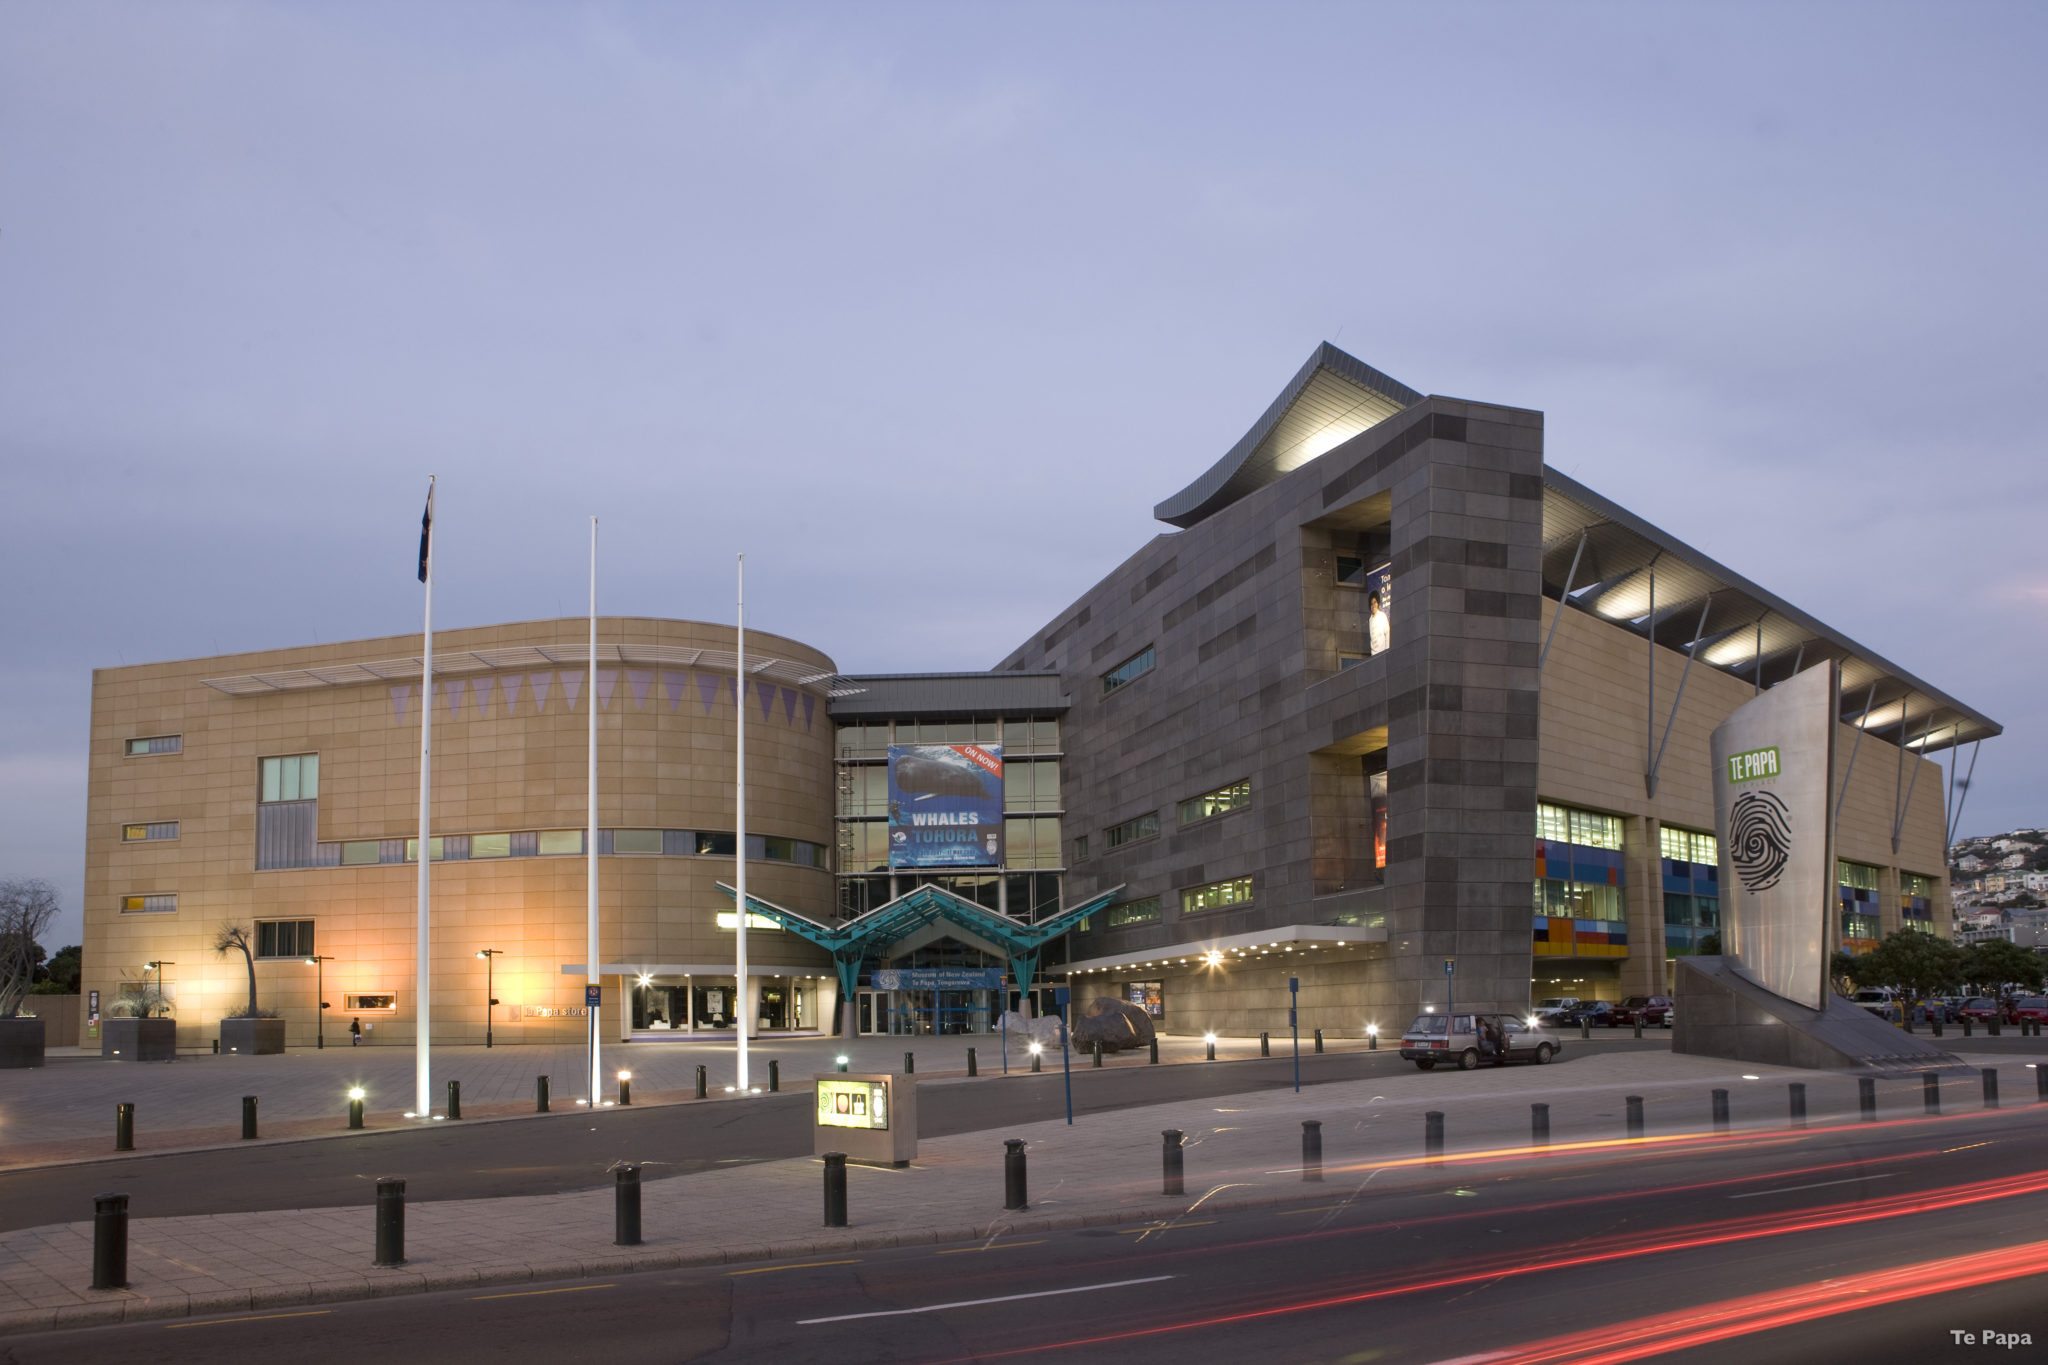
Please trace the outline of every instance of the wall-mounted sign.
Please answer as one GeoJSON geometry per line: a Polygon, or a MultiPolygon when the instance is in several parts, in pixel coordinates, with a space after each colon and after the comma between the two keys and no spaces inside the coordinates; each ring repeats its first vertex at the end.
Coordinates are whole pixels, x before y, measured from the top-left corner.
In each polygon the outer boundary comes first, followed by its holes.
{"type": "Polygon", "coordinates": [[[1367,634],[1368,652],[1375,655],[1390,647],[1391,575],[1389,565],[1383,565],[1369,571],[1367,577],[1367,634]]]}
{"type": "MultiPolygon", "coordinates": [[[[780,923],[766,916],[756,913],[750,913],[747,920],[747,926],[750,931],[759,930],[781,931],[782,927],[780,923]]],[[[727,931],[736,931],[738,924],[738,913],[733,911],[723,911],[716,914],[716,923],[718,928],[727,931]]]]}
{"type": "Polygon", "coordinates": [[[888,1086],[886,1082],[825,1078],[816,1082],[817,1122],[818,1126],[874,1130],[889,1129],[888,1086]]]}
{"type": "Polygon", "coordinates": [[[905,968],[901,969],[876,969],[872,974],[873,987],[880,990],[963,990],[1000,989],[1003,979],[1003,968],[905,968]]]}
{"type": "Polygon", "coordinates": [[[891,745],[888,751],[888,863],[891,868],[932,868],[1000,865],[1002,858],[1003,808],[1003,763],[1001,745],[954,744],[950,745],[891,745]]]}
{"type": "Polygon", "coordinates": [[[563,1007],[549,1006],[519,1005],[513,1007],[513,1014],[520,1019],[576,1019],[587,1018],[589,1014],[588,1008],[583,1006],[571,1006],[563,1007]]]}
{"type": "Polygon", "coordinates": [[[1127,983],[1127,998],[1129,1003],[1142,1009],[1152,1019],[1164,1019],[1163,981],[1139,981],[1127,983]]]}

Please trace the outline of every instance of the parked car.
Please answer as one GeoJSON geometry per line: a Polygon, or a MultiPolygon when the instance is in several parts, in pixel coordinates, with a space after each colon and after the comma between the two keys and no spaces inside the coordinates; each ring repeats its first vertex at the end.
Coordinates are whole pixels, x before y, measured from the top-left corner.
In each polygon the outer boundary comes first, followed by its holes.
{"type": "Polygon", "coordinates": [[[2010,1003],[2010,1016],[2014,1022],[2048,1023],[2048,996],[2030,996],[2019,998],[2010,1003]]]}
{"type": "Polygon", "coordinates": [[[2004,1022],[2006,1014],[1999,1001],[1993,997],[1973,996],[1966,999],[1958,1013],[1960,1018],[1979,1024],[1987,1024],[1995,1020],[2004,1022]]]}
{"type": "Polygon", "coordinates": [[[1891,987],[1872,987],[1857,990],[1850,998],[1852,1003],[1864,1010],[1890,1022],[1898,1022],[1900,1007],[1898,992],[1891,987]]]}
{"type": "Polygon", "coordinates": [[[1563,1022],[1574,1025],[1584,1023],[1594,1027],[1609,1026],[1615,1006],[1612,1001],[1583,1001],[1563,1022]]]}
{"type": "Polygon", "coordinates": [[[1572,1018],[1575,1010],[1582,1004],[1579,997],[1548,997],[1538,1001],[1532,1008],[1530,1017],[1547,1024],[1552,1024],[1572,1018]]]}
{"type": "Polygon", "coordinates": [[[1540,1026],[1532,1027],[1524,1017],[1506,1014],[1469,1014],[1445,1015],[1430,1013],[1417,1016],[1402,1036],[1400,1054],[1403,1059],[1414,1061],[1420,1070],[1429,1070],[1442,1063],[1470,1071],[1485,1062],[1528,1062],[1547,1065],[1561,1050],[1562,1043],[1540,1026]],[[1481,1036],[1480,1027],[1491,1023],[1504,1045],[1504,1052],[1496,1058],[1481,1036]]]}
{"type": "Polygon", "coordinates": [[[1605,1022],[1612,1027],[1632,1026],[1639,1021],[1646,1026],[1663,1026],[1667,1024],[1671,1003],[1667,996],[1629,996],[1618,1004],[1605,1022]]]}

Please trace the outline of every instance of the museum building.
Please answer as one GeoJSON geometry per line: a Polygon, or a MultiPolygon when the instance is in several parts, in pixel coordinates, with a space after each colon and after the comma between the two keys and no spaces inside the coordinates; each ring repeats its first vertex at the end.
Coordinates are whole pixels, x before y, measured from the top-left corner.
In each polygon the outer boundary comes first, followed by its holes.
{"type": "Polygon", "coordinates": [[[1719,925],[1709,734],[1755,693],[1814,666],[1840,668],[1838,941],[1853,950],[1906,923],[1948,932],[1945,854],[1953,788],[1936,758],[2000,733],[1997,724],[1545,464],[1541,413],[1421,394],[1324,344],[1234,447],[1154,514],[1173,529],[1158,535],[987,673],[844,676],[820,648],[753,631],[741,669],[731,627],[678,620],[601,617],[595,673],[583,618],[437,632],[433,697],[420,695],[419,635],[95,671],[88,801],[85,988],[105,1011],[158,999],[203,1037],[248,994],[243,964],[211,950],[223,922],[251,927],[261,1006],[283,1012],[294,1045],[362,1024],[371,1043],[412,1040],[420,708],[433,705],[433,1035],[443,1042],[569,1041],[583,1035],[588,709],[598,709],[599,903],[604,1036],[651,1042],[732,1032],[985,1032],[1006,1006],[1046,1009],[1053,986],[1140,1002],[1169,1033],[1281,1031],[1296,983],[1302,1027],[1351,1037],[1445,1000],[1519,1010],[1534,996],[1653,994],[1719,925]],[[749,979],[734,978],[734,730],[747,708],[749,979]]]}

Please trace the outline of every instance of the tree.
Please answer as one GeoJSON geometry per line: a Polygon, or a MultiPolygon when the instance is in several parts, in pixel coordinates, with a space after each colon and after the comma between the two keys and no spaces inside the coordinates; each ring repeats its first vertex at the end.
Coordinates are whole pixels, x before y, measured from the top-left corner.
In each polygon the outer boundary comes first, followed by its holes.
{"type": "Polygon", "coordinates": [[[246,926],[230,921],[224,921],[216,931],[213,949],[217,956],[224,956],[231,951],[240,951],[244,957],[248,980],[248,995],[246,1007],[231,1017],[249,1018],[262,1017],[258,1007],[256,974],[254,964],[252,938],[246,926]]]}
{"type": "Polygon", "coordinates": [[[1705,956],[1719,956],[1723,952],[1721,935],[1717,931],[1704,934],[1697,943],[1697,954],[1705,956]]]}
{"type": "Polygon", "coordinates": [[[1973,944],[1961,953],[1961,980],[1986,993],[1996,990],[2002,998],[2006,993],[2005,987],[2014,983],[2031,992],[2039,992],[2043,986],[2045,973],[2042,957],[2005,939],[1993,939],[1973,944]]]}
{"type": "Polygon", "coordinates": [[[0,1018],[15,1017],[34,980],[42,952],[37,940],[47,929],[60,907],[56,891],[47,881],[36,878],[0,880],[0,1018]]]}
{"type": "Polygon", "coordinates": [[[79,994],[82,978],[82,945],[67,945],[58,949],[48,960],[44,981],[36,986],[37,993],[66,994],[79,994]]]}
{"type": "Polygon", "coordinates": [[[1838,988],[1845,983],[1851,988],[1863,985],[1864,960],[1862,955],[1853,954],[1843,950],[1837,950],[1831,957],[1829,975],[1838,988]]]}
{"type": "Polygon", "coordinates": [[[1888,985],[1898,988],[1911,1002],[1935,993],[1961,976],[1963,952],[1950,943],[1924,931],[1903,928],[1886,937],[1882,943],[1860,960],[1862,984],[1888,985]]]}

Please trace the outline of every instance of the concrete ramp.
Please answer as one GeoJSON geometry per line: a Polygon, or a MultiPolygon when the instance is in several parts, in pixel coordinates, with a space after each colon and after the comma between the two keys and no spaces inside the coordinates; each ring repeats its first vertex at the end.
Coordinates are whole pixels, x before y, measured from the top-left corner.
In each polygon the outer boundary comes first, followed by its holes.
{"type": "Polygon", "coordinates": [[[1677,960],[1675,995],[1677,1014],[1672,1043],[1673,1051],[1769,1065],[1826,1070],[1909,1072],[1963,1067],[1961,1060],[1923,1036],[1908,1033],[1830,992],[1819,1012],[1783,999],[1739,974],[1732,960],[1721,957],[1685,957],[1677,960]]]}

